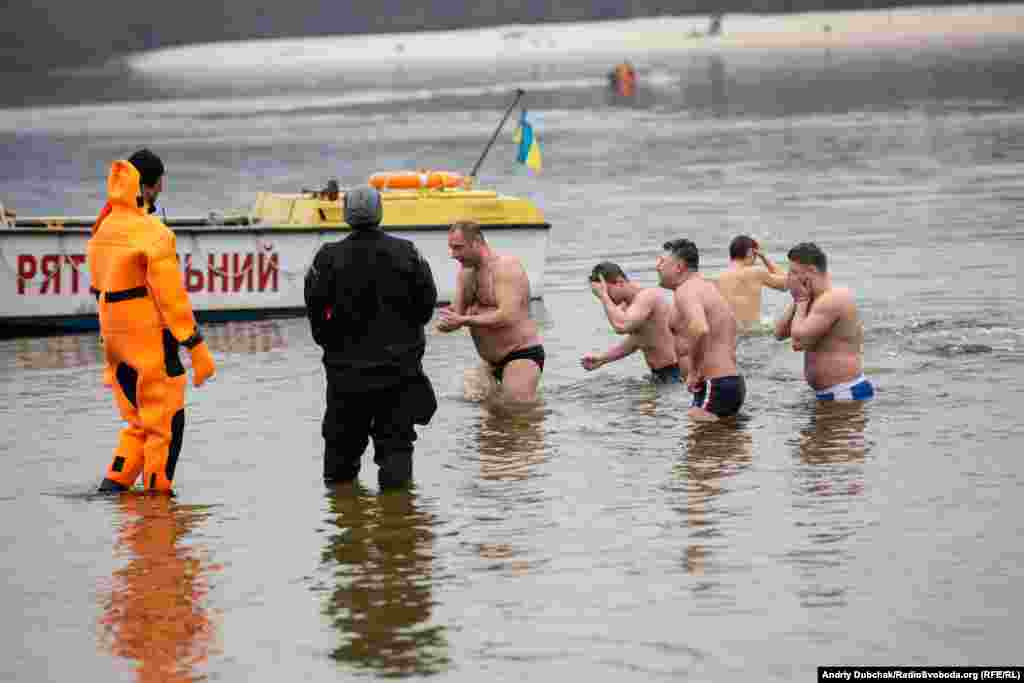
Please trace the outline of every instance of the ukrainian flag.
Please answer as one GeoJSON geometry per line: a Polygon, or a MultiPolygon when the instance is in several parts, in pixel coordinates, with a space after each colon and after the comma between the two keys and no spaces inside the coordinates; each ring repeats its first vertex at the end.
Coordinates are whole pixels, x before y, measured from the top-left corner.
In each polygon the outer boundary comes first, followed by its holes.
{"type": "Polygon", "coordinates": [[[523,108],[518,128],[515,134],[514,141],[518,143],[517,162],[524,164],[535,172],[539,172],[542,167],[540,143],[534,132],[533,126],[527,119],[527,111],[523,108]]]}

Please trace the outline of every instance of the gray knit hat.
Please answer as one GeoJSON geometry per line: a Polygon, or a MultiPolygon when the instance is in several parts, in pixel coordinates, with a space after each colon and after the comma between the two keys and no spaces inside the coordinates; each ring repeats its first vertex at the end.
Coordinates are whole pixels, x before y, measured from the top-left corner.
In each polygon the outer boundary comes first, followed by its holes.
{"type": "Polygon", "coordinates": [[[377,227],[382,219],[382,202],[380,194],[374,187],[365,186],[349,190],[344,195],[344,214],[345,222],[353,228],[370,228],[377,227]]]}

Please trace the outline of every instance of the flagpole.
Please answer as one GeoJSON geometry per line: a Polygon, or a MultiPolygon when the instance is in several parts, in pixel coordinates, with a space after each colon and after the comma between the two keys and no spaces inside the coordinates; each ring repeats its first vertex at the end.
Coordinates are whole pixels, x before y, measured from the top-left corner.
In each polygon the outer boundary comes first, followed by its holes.
{"type": "Polygon", "coordinates": [[[522,88],[516,88],[516,97],[505,113],[502,119],[480,157],[477,161],[468,177],[474,180],[481,165],[504,125],[513,110],[525,92],[522,88]]]}

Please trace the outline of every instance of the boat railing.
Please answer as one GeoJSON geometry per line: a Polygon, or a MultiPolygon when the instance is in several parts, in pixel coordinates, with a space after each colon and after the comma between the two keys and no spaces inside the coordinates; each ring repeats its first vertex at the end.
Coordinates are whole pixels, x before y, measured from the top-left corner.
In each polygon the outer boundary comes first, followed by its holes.
{"type": "MultiPolygon", "coordinates": [[[[95,217],[40,216],[9,219],[4,227],[11,229],[37,229],[52,230],[92,228],[96,220],[95,217]]],[[[162,221],[170,228],[245,227],[261,222],[247,215],[224,215],[212,213],[204,217],[199,216],[175,218],[162,217],[162,221]]]]}

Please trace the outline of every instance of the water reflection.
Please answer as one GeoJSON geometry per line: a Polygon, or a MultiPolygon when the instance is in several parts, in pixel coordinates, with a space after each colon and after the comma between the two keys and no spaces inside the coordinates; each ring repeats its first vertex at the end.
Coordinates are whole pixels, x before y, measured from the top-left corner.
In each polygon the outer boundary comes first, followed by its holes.
{"type": "Polygon", "coordinates": [[[86,335],[73,335],[36,338],[19,338],[12,340],[14,365],[17,369],[54,369],[84,367],[101,365],[103,358],[103,349],[99,337],[93,333],[86,335]]]}
{"type": "MultiPolygon", "coordinates": [[[[547,460],[544,422],[546,413],[541,404],[513,405],[490,402],[481,413],[477,426],[478,447],[482,480],[494,481],[526,481],[539,476],[538,466],[547,460]]],[[[523,524],[544,524],[546,519],[541,509],[531,503],[536,501],[537,492],[516,487],[502,488],[492,490],[494,496],[492,512],[502,516],[510,514],[523,524]]],[[[487,540],[478,543],[476,548],[481,558],[488,561],[490,568],[500,568],[520,576],[531,570],[531,564],[524,556],[526,552],[522,545],[487,540]]],[[[509,533],[507,526],[502,532],[509,533]]]]}
{"type": "Polygon", "coordinates": [[[322,555],[322,563],[331,569],[334,577],[323,608],[340,634],[341,642],[329,655],[338,662],[392,676],[438,673],[448,666],[447,643],[444,627],[431,624],[433,566],[434,518],[418,508],[416,491],[391,491],[375,495],[367,493],[360,485],[345,484],[328,490],[327,496],[332,517],[328,521],[339,529],[330,536],[322,555]]]}
{"type": "Polygon", "coordinates": [[[726,491],[726,480],[737,475],[749,466],[752,458],[752,437],[743,419],[704,423],[691,423],[685,442],[685,459],[676,466],[676,474],[684,479],[687,496],[685,514],[691,541],[685,551],[685,568],[689,574],[704,575],[711,552],[709,548],[721,543],[717,539],[723,535],[722,523],[725,516],[716,499],[726,491]]]}
{"type": "Polygon", "coordinates": [[[485,479],[497,480],[508,479],[523,480],[529,478],[533,469],[546,460],[544,425],[545,412],[540,405],[522,406],[511,406],[491,403],[482,412],[478,425],[478,448],[481,466],[481,476],[485,479]]]}
{"type": "Polygon", "coordinates": [[[100,640],[114,655],[136,662],[137,681],[149,683],[174,683],[206,679],[196,669],[218,650],[215,645],[216,629],[205,603],[209,575],[222,569],[210,562],[203,547],[187,541],[189,535],[209,517],[206,506],[180,506],[170,497],[126,494],[119,497],[116,507],[122,519],[118,531],[116,551],[130,558],[126,566],[114,572],[110,591],[102,596],[103,613],[100,620],[100,640]]]}
{"type": "Polygon", "coordinates": [[[801,462],[808,465],[854,463],[863,463],[868,450],[865,434],[867,423],[866,403],[862,402],[848,401],[837,401],[833,402],[816,402],[808,423],[800,432],[798,442],[798,451],[801,462]]]}
{"type": "MultiPolygon", "coordinates": [[[[97,366],[103,363],[103,346],[101,337],[96,334],[74,334],[59,336],[33,337],[19,337],[6,342],[13,350],[14,367],[18,369],[58,369],[97,366]]],[[[202,325],[202,332],[212,352],[223,353],[259,353],[284,348],[288,345],[278,320],[264,320],[202,325]]]]}
{"type": "Polygon", "coordinates": [[[223,324],[203,326],[203,334],[212,352],[259,353],[283,348],[287,346],[279,321],[272,319],[267,320],[228,322],[223,324]]]}
{"type": "Polygon", "coordinates": [[[729,80],[725,60],[719,55],[694,57],[686,69],[681,71],[679,85],[683,106],[702,112],[708,112],[713,118],[726,118],[729,114],[729,80]]]}
{"type": "Polygon", "coordinates": [[[796,593],[803,607],[840,607],[846,605],[846,595],[850,581],[846,569],[851,559],[851,545],[857,532],[864,524],[863,518],[855,513],[854,501],[864,492],[864,464],[869,448],[865,435],[868,406],[861,402],[815,402],[808,423],[800,432],[796,441],[796,449],[800,464],[794,470],[794,522],[806,540],[797,541],[786,557],[794,564],[802,581],[796,593]]]}

